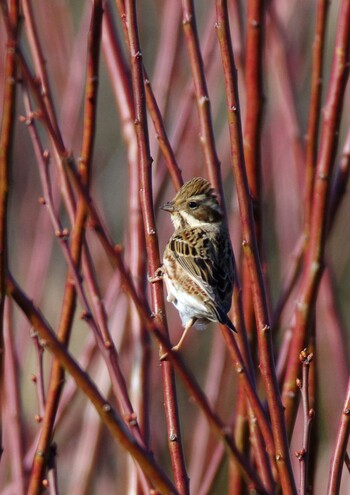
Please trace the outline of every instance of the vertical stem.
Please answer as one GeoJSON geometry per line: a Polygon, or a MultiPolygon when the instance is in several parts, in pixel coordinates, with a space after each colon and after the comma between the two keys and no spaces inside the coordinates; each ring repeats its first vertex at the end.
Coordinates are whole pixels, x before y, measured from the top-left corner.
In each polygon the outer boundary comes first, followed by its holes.
{"type": "Polygon", "coordinates": [[[339,495],[342,472],[348,442],[350,433],[350,378],[349,378],[346,396],[340,422],[333,455],[332,458],[330,468],[327,495],[339,495]]]}
{"type": "Polygon", "coordinates": [[[300,466],[300,487],[299,491],[300,495],[306,495],[310,493],[309,484],[309,474],[308,470],[310,454],[310,449],[311,427],[314,416],[314,409],[310,407],[309,387],[310,383],[310,365],[313,359],[313,354],[304,349],[300,354],[300,360],[302,364],[302,380],[297,379],[297,385],[301,391],[303,411],[303,432],[302,449],[295,454],[299,460],[300,466]]]}
{"type": "Polygon", "coordinates": [[[217,27],[223,65],[226,86],[232,165],[235,178],[241,218],[244,254],[247,258],[257,327],[260,367],[269,409],[275,446],[275,453],[283,494],[296,495],[296,488],[292,470],[283,408],[275,370],[271,331],[269,321],[266,296],[259,257],[253,219],[252,205],[244,161],[243,145],[238,92],[237,75],[231,43],[228,18],[227,2],[223,0],[216,0],[217,14],[217,27]]]}
{"type": "MultiPolygon", "coordinates": [[[[254,225],[260,254],[262,250],[261,231],[261,136],[263,101],[263,74],[262,65],[264,42],[265,4],[264,0],[249,0],[247,15],[247,33],[245,67],[245,79],[246,99],[249,103],[246,107],[246,117],[244,129],[244,155],[246,166],[248,184],[251,195],[253,206],[254,225]]],[[[248,408],[250,431],[250,435],[252,439],[252,450],[256,456],[258,468],[266,487],[273,491],[273,483],[271,474],[264,449],[262,448],[261,435],[252,418],[252,411],[248,408]]],[[[253,344],[256,344],[255,334],[256,336],[253,300],[251,292],[249,268],[246,257],[244,257],[242,274],[243,286],[243,297],[244,317],[248,334],[253,344]]]]}
{"type": "Polygon", "coordinates": [[[96,386],[88,374],[82,370],[76,361],[67,350],[65,346],[58,340],[52,329],[40,312],[21,289],[9,273],[7,280],[7,290],[16,303],[22,310],[32,325],[38,332],[41,338],[45,341],[47,346],[64,367],[72,376],[76,382],[78,387],[82,390],[93,404],[101,419],[109,430],[112,435],[134,458],[139,463],[142,470],[151,481],[161,492],[168,493],[177,493],[173,485],[154,459],[152,454],[143,447],[135,438],[126,426],[124,421],[100,393],[96,386]]]}
{"type": "MultiPolygon", "coordinates": [[[[261,254],[261,136],[263,101],[263,79],[262,62],[264,42],[265,4],[264,0],[249,0],[247,15],[247,33],[245,67],[245,77],[246,99],[249,103],[246,107],[246,116],[244,128],[244,154],[249,188],[252,198],[254,223],[259,251],[261,254]]],[[[246,326],[250,338],[254,343],[255,327],[253,301],[251,294],[249,269],[247,265],[247,259],[243,258],[242,282],[243,288],[243,303],[246,326]]]]}
{"type": "MultiPolygon", "coordinates": [[[[3,11],[4,18],[8,19],[11,26],[6,46],[6,53],[4,75],[5,79],[0,137],[0,390],[3,390],[4,380],[4,313],[6,293],[6,279],[8,263],[7,228],[8,204],[8,197],[10,168],[12,156],[12,147],[15,123],[16,83],[17,72],[16,53],[17,37],[19,14],[19,4],[18,0],[10,0],[9,12],[7,8],[7,2],[1,0],[1,7],[3,11]]],[[[2,453],[2,422],[0,417],[0,460],[2,453]]],[[[3,394],[0,394],[0,416],[2,409],[2,400],[3,394]]]]}
{"type": "MultiPolygon", "coordinates": [[[[80,162],[80,174],[83,182],[87,187],[89,182],[95,131],[96,101],[97,95],[99,48],[101,32],[102,14],[102,4],[100,0],[93,1],[89,36],[87,77],[85,94],[84,127],[82,150],[80,162]]],[[[41,484],[48,458],[54,425],[65,377],[64,369],[58,360],[54,358],[47,394],[47,402],[40,436],[29,482],[28,495],[37,493],[41,484]]],[[[68,345],[76,306],[76,289],[71,280],[72,274],[68,273],[65,289],[61,319],[58,331],[58,337],[63,344],[68,345]]],[[[87,212],[84,201],[80,199],[77,205],[77,212],[72,232],[72,241],[71,245],[72,257],[75,266],[80,266],[81,255],[84,237],[84,229],[87,212]]],[[[36,53],[41,53],[40,47],[38,43],[36,53]]],[[[45,86],[48,91],[47,81],[45,77],[45,86]]]]}
{"type": "Polygon", "coordinates": [[[342,0],[339,12],[337,31],[331,74],[325,106],[323,112],[323,120],[319,153],[313,191],[309,244],[305,259],[297,305],[295,311],[295,323],[282,394],[284,404],[286,409],[285,413],[289,432],[293,429],[297,406],[296,381],[300,368],[299,353],[306,346],[312,314],[315,303],[324,266],[324,256],[325,242],[328,231],[330,185],[333,173],[337,148],[339,127],[343,108],[344,94],[349,73],[350,37],[350,0],[342,0]]]}
{"type": "MultiPolygon", "coordinates": [[[[141,207],[143,217],[149,273],[153,274],[160,265],[159,249],[153,208],[151,166],[145,99],[145,91],[144,87],[142,55],[139,42],[135,0],[126,0],[125,9],[128,39],[131,61],[131,69],[135,110],[135,124],[139,156],[140,193],[141,207]]],[[[164,361],[162,365],[163,381],[167,424],[169,437],[168,438],[170,453],[176,487],[181,494],[189,494],[189,481],[186,470],[182,444],[175,383],[174,371],[171,363],[164,361]]],[[[151,289],[156,324],[161,326],[167,335],[167,331],[162,283],[153,283],[151,289]]]]}
{"type": "Polygon", "coordinates": [[[183,16],[183,25],[189,56],[196,99],[200,126],[200,139],[203,149],[208,176],[210,181],[222,199],[222,203],[224,207],[223,196],[223,191],[220,170],[220,163],[217,155],[211,115],[210,100],[205,77],[203,60],[201,53],[197,30],[195,12],[193,0],[182,0],[183,16]]]}
{"type": "Polygon", "coordinates": [[[261,238],[261,160],[261,143],[260,145],[263,104],[263,83],[262,62],[264,42],[264,27],[265,15],[264,0],[248,0],[247,27],[247,37],[246,52],[245,75],[246,99],[249,103],[246,109],[246,117],[244,129],[244,153],[249,189],[252,196],[255,225],[258,246],[260,246],[261,238]]]}
{"type": "Polygon", "coordinates": [[[315,35],[313,45],[313,56],[310,103],[308,125],[306,140],[306,155],[305,176],[304,211],[305,235],[308,235],[310,227],[311,206],[312,202],[314,178],[317,158],[317,148],[321,106],[323,66],[325,39],[329,2],[328,0],[318,0],[317,7],[315,35]]]}
{"type": "Polygon", "coordinates": [[[13,318],[13,304],[12,299],[8,298],[5,305],[5,312],[4,339],[6,351],[5,358],[6,362],[5,371],[5,385],[2,391],[2,396],[6,396],[6,409],[7,419],[6,426],[8,434],[8,444],[7,448],[11,461],[11,468],[12,480],[16,494],[21,495],[25,495],[25,475],[23,463],[23,450],[24,426],[22,421],[23,415],[20,398],[20,386],[18,372],[18,356],[16,353],[15,346],[13,318]]]}

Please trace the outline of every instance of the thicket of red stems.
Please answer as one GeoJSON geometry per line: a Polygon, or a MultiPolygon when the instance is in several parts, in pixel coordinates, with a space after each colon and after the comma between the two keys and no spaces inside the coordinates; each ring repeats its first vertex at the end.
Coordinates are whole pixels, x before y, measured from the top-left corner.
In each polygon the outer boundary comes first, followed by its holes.
{"type": "Polygon", "coordinates": [[[238,1],[194,2],[189,0],[145,1],[119,0],[83,2],[1,0],[0,50],[1,129],[0,140],[0,339],[1,433],[0,492],[5,495],[126,493],[261,494],[346,494],[350,488],[348,446],[350,426],[349,335],[350,260],[349,197],[347,186],[350,160],[349,89],[350,1],[238,1]],[[195,176],[208,177],[218,193],[227,216],[237,269],[230,317],[238,329],[237,336],[214,324],[204,332],[191,331],[179,354],[169,350],[183,332],[177,312],[166,302],[162,282],[148,282],[160,265],[163,250],[172,230],[170,219],[158,206],[172,198],[183,182],[195,176]],[[167,350],[167,360],[158,359],[167,350]]]}

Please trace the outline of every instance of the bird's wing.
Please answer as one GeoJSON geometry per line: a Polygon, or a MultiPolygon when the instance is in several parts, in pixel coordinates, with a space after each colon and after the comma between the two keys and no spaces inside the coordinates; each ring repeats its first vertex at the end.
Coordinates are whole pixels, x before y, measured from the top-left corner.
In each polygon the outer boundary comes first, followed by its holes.
{"type": "Polygon", "coordinates": [[[231,305],[231,301],[233,282],[233,259],[232,250],[229,239],[227,235],[218,235],[214,243],[202,229],[192,229],[183,231],[174,235],[170,241],[169,246],[176,260],[185,271],[206,293],[209,299],[216,304],[220,312],[227,313],[231,305]]]}

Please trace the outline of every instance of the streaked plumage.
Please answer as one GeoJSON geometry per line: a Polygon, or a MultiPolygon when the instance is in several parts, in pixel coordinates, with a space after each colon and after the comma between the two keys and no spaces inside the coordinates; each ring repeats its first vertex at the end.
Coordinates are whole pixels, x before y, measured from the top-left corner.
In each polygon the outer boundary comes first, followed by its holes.
{"type": "MultiPolygon", "coordinates": [[[[194,178],[182,186],[173,200],[166,204],[161,208],[171,213],[171,217],[175,230],[166,247],[163,258],[163,278],[166,284],[168,295],[168,301],[172,302],[178,310],[185,330],[183,338],[190,326],[194,325],[199,328],[204,327],[210,321],[217,321],[228,326],[231,330],[235,330],[227,315],[231,305],[234,271],[233,254],[226,223],[215,193],[209,182],[202,178],[194,178]]],[[[183,337],[179,343],[177,347],[182,343],[183,337]]]]}

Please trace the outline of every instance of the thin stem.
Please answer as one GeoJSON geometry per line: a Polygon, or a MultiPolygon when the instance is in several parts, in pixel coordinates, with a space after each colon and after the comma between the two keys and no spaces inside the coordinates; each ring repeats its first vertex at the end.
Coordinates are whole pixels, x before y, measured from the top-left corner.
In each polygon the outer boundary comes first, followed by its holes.
{"type": "Polygon", "coordinates": [[[217,12],[217,28],[225,78],[231,148],[232,167],[234,172],[241,217],[241,223],[243,238],[243,248],[244,254],[247,258],[251,282],[257,328],[261,372],[270,414],[275,447],[277,466],[284,495],[285,494],[296,494],[296,488],[292,470],[283,409],[275,369],[271,332],[269,321],[266,296],[257,246],[257,242],[254,228],[252,207],[244,161],[243,144],[238,93],[237,77],[231,43],[228,19],[227,4],[226,0],[217,0],[216,4],[217,12]]]}
{"type": "Polygon", "coordinates": [[[305,223],[304,230],[305,235],[307,236],[310,228],[309,222],[310,222],[311,209],[317,154],[318,135],[321,109],[321,101],[323,82],[323,65],[325,42],[326,29],[328,14],[329,0],[318,0],[317,4],[315,33],[313,45],[312,73],[311,80],[311,91],[309,112],[308,127],[306,139],[306,158],[305,171],[304,222],[305,223]]]}
{"type": "Polygon", "coordinates": [[[182,173],[177,163],[176,158],[169,141],[158,105],[153,92],[150,81],[144,68],[144,78],[146,101],[147,106],[153,123],[160,149],[164,157],[175,189],[177,190],[183,185],[182,173]]]}
{"type": "Polygon", "coordinates": [[[335,157],[337,149],[339,126],[343,108],[344,94],[349,72],[350,18],[350,4],[349,0],[343,0],[340,6],[337,30],[330,81],[324,110],[319,155],[316,171],[312,204],[309,247],[306,253],[298,300],[295,310],[295,323],[282,395],[284,404],[286,409],[285,413],[289,432],[291,433],[294,423],[298,401],[296,393],[296,380],[300,367],[300,362],[298,356],[307,343],[310,321],[315,303],[324,266],[324,253],[326,237],[329,230],[328,225],[330,185],[334,170],[335,157]]]}
{"type": "Polygon", "coordinates": [[[32,375],[32,380],[36,387],[38,402],[38,406],[39,412],[34,418],[40,423],[44,415],[45,409],[46,400],[45,396],[44,373],[43,359],[44,349],[40,342],[39,336],[37,334],[33,329],[31,335],[34,345],[37,364],[37,371],[35,375],[32,375]]]}
{"type": "Polygon", "coordinates": [[[331,462],[328,483],[327,495],[338,495],[340,488],[342,472],[348,442],[350,433],[350,378],[349,378],[345,401],[339,425],[334,451],[331,462]]]}
{"type": "Polygon", "coordinates": [[[249,188],[252,196],[255,225],[258,244],[260,247],[261,239],[261,145],[260,143],[261,135],[262,115],[264,99],[263,98],[263,76],[262,63],[264,42],[265,16],[264,0],[249,0],[248,4],[247,21],[247,35],[245,69],[245,76],[246,98],[249,103],[246,110],[246,116],[244,128],[244,154],[249,188]]]}
{"type": "Polygon", "coordinates": [[[297,380],[297,385],[301,391],[303,410],[303,432],[302,449],[295,453],[300,463],[300,487],[299,491],[300,495],[306,495],[310,492],[309,487],[309,475],[308,470],[310,454],[310,449],[311,427],[314,416],[314,409],[310,408],[309,391],[309,377],[310,365],[313,359],[313,354],[304,349],[300,354],[300,360],[302,364],[302,380],[297,380]]]}
{"type": "Polygon", "coordinates": [[[53,331],[40,312],[27,297],[10,275],[7,277],[7,288],[8,292],[22,310],[45,343],[48,348],[72,376],[80,389],[84,392],[92,403],[106,426],[112,435],[135,459],[140,465],[145,473],[159,490],[169,493],[178,493],[172,484],[154,460],[152,455],[139,444],[126,426],[124,421],[99,392],[87,373],[82,370],[75,360],[67,350],[64,345],[60,343],[53,331]]]}
{"type": "Polygon", "coordinates": [[[183,20],[182,20],[191,68],[199,119],[200,129],[200,139],[203,149],[208,176],[210,181],[223,200],[223,191],[220,170],[220,163],[217,155],[211,114],[210,101],[204,71],[204,67],[197,30],[195,10],[193,0],[182,0],[183,20]]]}
{"type": "Polygon", "coordinates": [[[34,64],[35,70],[39,77],[40,83],[40,92],[42,93],[43,97],[53,129],[54,129],[55,134],[60,135],[60,132],[57,118],[53,103],[46,62],[44,54],[40,43],[36,25],[35,22],[35,16],[33,12],[31,0],[23,0],[23,12],[25,19],[25,24],[27,36],[34,64]]]}
{"type": "MultiPolygon", "coordinates": [[[[135,0],[127,0],[125,4],[128,44],[130,55],[135,111],[135,125],[139,156],[140,200],[143,219],[149,273],[154,274],[160,265],[158,239],[156,233],[156,227],[153,209],[151,165],[146,112],[142,56],[138,35],[138,31],[135,0]]],[[[186,470],[182,444],[175,383],[173,367],[169,362],[164,362],[162,366],[165,406],[168,431],[168,438],[170,454],[176,487],[181,494],[189,494],[189,481],[186,470]]],[[[163,329],[166,335],[168,335],[165,313],[164,297],[161,283],[156,283],[151,286],[151,291],[155,320],[163,329]]]]}
{"type": "Polygon", "coordinates": [[[6,411],[7,419],[5,424],[8,434],[8,448],[11,465],[11,476],[15,486],[15,492],[19,495],[25,495],[25,473],[23,463],[23,449],[24,427],[22,420],[23,416],[23,412],[21,406],[20,396],[19,377],[17,372],[18,366],[18,357],[16,353],[14,342],[14,330],[12,314],[13,310],[13,304],[11,299],[6,300],[4,315],[4,341],[6,350],[5,359],[5,381],[2,395],[6,397],[6,411]]]}
{"type": "MultiPolygon", "coordinates": [[[[8,9],[6,0],[2,0],[0,5],[3,12],[3,16],[11,26],[11,30],[8,33],[4,71],[5,85],[4,84],[3,106],[0,135],[0,390],[3,390],[4,378],[4,314],[6,291],[6,278],[8,262],[8,243],[7,234],[8,198],[10,171],[12,157],[15,117],[17,64],[15,52],[17,44],[17,40],[19,16],[19,0],[10,0],[8,9]]],[[[1,419],[2,403],[2,398],[0,398],[0,460],[2,453],[2,423],[1,419]]]]}

